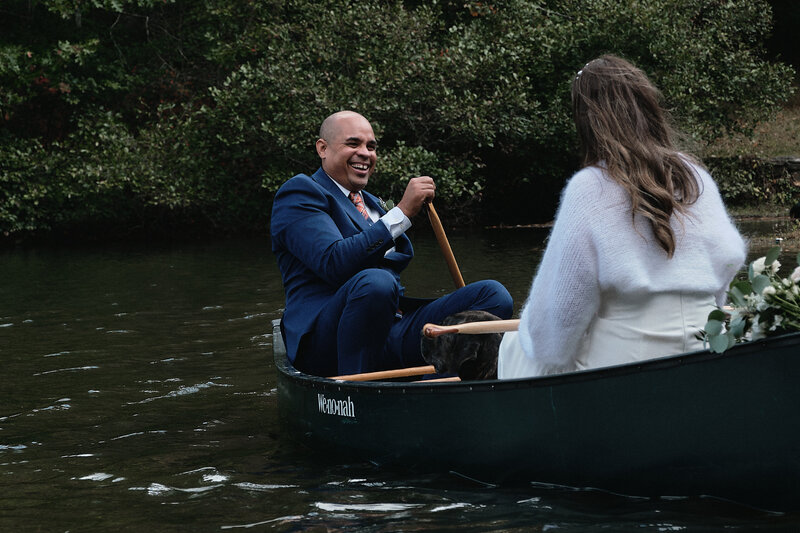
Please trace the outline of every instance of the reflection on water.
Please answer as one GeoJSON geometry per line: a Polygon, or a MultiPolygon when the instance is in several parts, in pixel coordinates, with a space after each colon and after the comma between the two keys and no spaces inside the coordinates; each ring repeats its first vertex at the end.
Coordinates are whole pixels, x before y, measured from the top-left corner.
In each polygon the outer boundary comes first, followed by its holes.
{"type": "MultiPolygon", "coordinates": [[[[444,474],[386,471],[372,464],[333,465],[281,438],[276,412],[275,374],[272,367],[270,321],[280,315],[283,297],[279,276],[266,241],[239,241],[199,245],[20,250],[0,252],[0,531],[98,531],[111,529],[173,531],[348,529],[378,531],[413,530],[562,530],[711,531],[757,527],[776,530],[800,524],[797,516],[776,515],[709,499],[635,499],[597,492],[548,487],[511,488],[490,486],[444,474]]],[[[548,230],[519,229],[453,233],[449,236],[465,280],[496,278],[510,288],[519,309],[528,288],[548,230]]],[[[411,296],[437,295],[451,290],[452,280],[431,235],[414,235],[417,256],[403,279],[411,296]]]]}

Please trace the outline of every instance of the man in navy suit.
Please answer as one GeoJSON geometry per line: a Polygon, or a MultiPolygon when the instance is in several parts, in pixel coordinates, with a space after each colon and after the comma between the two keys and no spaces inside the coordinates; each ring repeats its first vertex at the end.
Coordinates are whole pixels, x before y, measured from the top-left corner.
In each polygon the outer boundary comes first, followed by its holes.
{"type": "Polygon", "coordinates": [[[425,322],[437,323],[447,316],[468,309],[485,310],[504,319],[510,318],[514,307],[508,291],[498,282],[489,280],[473,283],[435,300],[406,298],[400,280],[400,273],[413,257],[412,245],[404,232],[412,225],[410,220],[435,193],[435,182],[428,176],[411,178],[398,205],[386,213],[376,197],[363,190],[375,168],[377,143],[370,123],[360,113],[341,111],[330,116],[322,124],[316,147],[322,166],[311,176],[299,174],[287,181],[276,194],[271,217],[272,246],[283,280],[286,302],[282,325],[289,358],[298,370],[322,376],[349,374],[424,364],[420,350],[420,331],[425,322]]]}

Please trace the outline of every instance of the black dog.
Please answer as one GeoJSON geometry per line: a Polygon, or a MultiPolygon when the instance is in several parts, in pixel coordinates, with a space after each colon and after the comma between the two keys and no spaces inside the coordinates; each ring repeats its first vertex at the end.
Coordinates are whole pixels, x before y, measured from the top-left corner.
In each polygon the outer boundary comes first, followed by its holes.
{"type": "MultiPolygon", "coordinates": [[[[502,337],[502,333],[476,334],[465,334],[451,333],[432,338],[422,336],[421,347],[424,360],[436,368],[437,373],[456,374],[463,380],[497,379],[497,366],[499,347],[502,337]]],[[[500,320],[500,318],[486,311],[469,310],[450,315],[443,320],[441,325],[452,325],[470,322],[493,320],[500,320]]]]}

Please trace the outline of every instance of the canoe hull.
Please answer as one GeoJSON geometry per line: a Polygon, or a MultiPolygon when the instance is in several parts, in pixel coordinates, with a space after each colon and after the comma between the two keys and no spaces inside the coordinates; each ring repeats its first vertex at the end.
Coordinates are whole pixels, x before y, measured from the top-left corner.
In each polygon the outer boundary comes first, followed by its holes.
{"type": "Polygon", "coordinates": [[[573,374],[518,380],[457,383],[351,383],[307,376],[294,370],[281,352],[279,333],[275,338],[280,417],[297,439],[319,448],[336,460],[364,460],[422,470],[451,471],[492,483],[521,481],[603,489],[632,495],[655,496],[711,495],[773,508],[800,507],[800,335],[791,335],[738,346],[722,355],[700,352],[573,374]]]}

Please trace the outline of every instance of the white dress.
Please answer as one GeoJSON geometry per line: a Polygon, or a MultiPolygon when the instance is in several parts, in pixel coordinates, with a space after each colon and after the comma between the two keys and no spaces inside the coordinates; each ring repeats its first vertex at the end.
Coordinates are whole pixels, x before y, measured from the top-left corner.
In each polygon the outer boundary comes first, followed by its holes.
{"type": "Polygon", "coordinates": [[[716,306],[713,296],[693,293],[662,293],[649,295],[645,298],[627,298],[621,295],[602,299],[602,304],[587,332],[584,336],[573,366],[561,369],[549,369],[538,364],[536,360],[525,356],[519,341],[518,332],[505,332],[500,349],[502,356],[498,358],[498,378],[503,379],[542,375],[557,371],[581,370],[635,362],[658,357],[703,349],[703,342],[696,337],[704,326],[708,315],[716,306]]]}
{"type": "Polygon", "coordinates": [[[505,334],[500,349],[497,374],[501,378],[528,377],[619,364],[699,349],[703,344],[694,337],[715,305],[723,305],[728,285],[745,260],[745,244],[726,212],[716,185],[706,171],[698,166],[690,165],[699,180],[700,196],[689,208],[688,216],[673,216],[671,223],[677,247],[671,259],[655,241],[650,225],[638,215],[632,219],[629,194],[599,167],[587,167],[575,174],[564,189],[553,229],[527,299],[521,311],[519,332],[505,334]]]}

